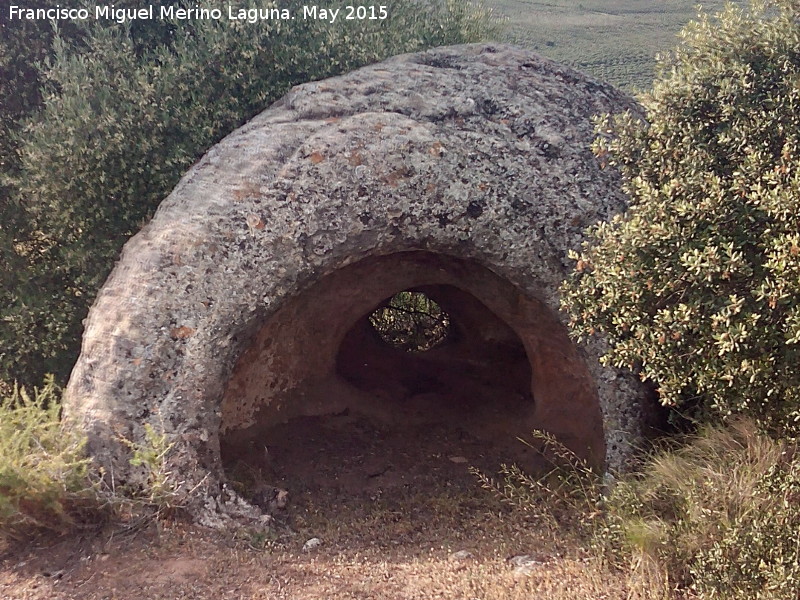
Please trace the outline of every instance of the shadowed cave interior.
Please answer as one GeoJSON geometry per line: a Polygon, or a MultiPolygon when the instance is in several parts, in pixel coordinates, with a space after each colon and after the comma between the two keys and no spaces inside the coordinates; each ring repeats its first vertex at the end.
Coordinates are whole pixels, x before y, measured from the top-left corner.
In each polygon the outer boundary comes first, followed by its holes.
{"type": "Polygon", "coordinates": [[[548,429],[581,455],[601,465],[604,452],[602,426],[595,388],[585,366],[556,317],[540,302],[522,295],[513,285],[476,263],[428,252],[408,252],[365,259],[328,275],[283,306],[264,323],[235,367],[223,401],[221,449],[224,468],[230,483],[247,497],[262,483],[298,493],[373,494],[399,486],[476,485],[468,466],[494,473],[501,463],[516,463],[533,470],[546,466],[539,452],[516,439],[538,428],[548,429]]]}

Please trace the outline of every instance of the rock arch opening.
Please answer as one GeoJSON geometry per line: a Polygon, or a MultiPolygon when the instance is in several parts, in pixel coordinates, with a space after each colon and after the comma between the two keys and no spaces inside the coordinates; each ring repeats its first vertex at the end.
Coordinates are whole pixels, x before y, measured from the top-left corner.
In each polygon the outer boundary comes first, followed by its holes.
{"type": "MultiPolygon", "coordinates": [[[[624,470],[647,427],[649,392],[632,372],[599,364],[605,342],[595,338],[575,347],[558,317],[558,288],[569,268],[568,251],[579,247],[587,227],[624,210],[627,202],[614,169],[603,169],[592,154],[593,114],[640,110],[632,99],[605,85],[523,50],[492,44],[444,48],[394,58],[336,78],[302,85],[220,142],[197,162],[160,206],[152,221],[130,240],[89,314],[81,352],[64,395],[65,417],[87,433],[87,452],[118,484],[147,485],[148,470],[131,462],[131,448],[122,438],[145,444],[149,427],[163,433],[171,448],[165,468],[181,475],[183,500],[197,520],[218,527],[222,516],[256,516],[226,491],[237,455],[267,459],[262,446],[270,431],[299,419],[352,419],[354,398],[370,409],[380,405],[347,358],[359,321],[399,291],[429,290],[447,304],[457,292],[456,329],[470,334],[468,301],[484,308],[481,325],[492,315],[514,333],[525,352],[525,376],[510,376],[505,362],[495,373],[515,382],[510,391],[529,396],[519,428],[544,428],[597,465],[624,470]]],[[[427,391],[396,386],[420,400],[457,376],[436,375],[427,391]]],[[[469,344],[456,337],[433,350],[428,363],[469,344]]],[[[288,447],[322,448],[325,444],[292,437],[288,447]]]]}
{"type": "MultiPolygon", "coordinates": [[[[537,453],[515,439],[539,428],[552,432],[575,451],[600,467],[604,460],[604,438],[597,392],[586,366],[553,311],[478,263],[426,251],[411,251],[367,258],[328,274],[287,302],[260,327],[234,368],[222,402],[221,456],[228,479],[247,483],[253,476],[290,489],[350,485],[362,489],[420,478],[415,469],[441,477],[468,464],[490,469],[502,462],[520,462],[529,468],[537,467],[537,453]],[[446,333],[433,344],[423,338],[424,351],[410,351],[408,338],[397,344],[388,343],[375,326],[375,315],[396,303],[399,293],[436,306],[427,317],[426,334],[446,322],[446,333]]],[[[400,338],[420,334],[406,327],[400,338]]]]}

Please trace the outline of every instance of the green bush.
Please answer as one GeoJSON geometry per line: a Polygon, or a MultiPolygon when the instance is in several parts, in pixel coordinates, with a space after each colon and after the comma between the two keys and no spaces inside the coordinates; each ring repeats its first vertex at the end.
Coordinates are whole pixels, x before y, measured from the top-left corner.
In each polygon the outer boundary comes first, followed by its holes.
{"type": "MultiPolygon", "coordinates": [[[[43,108],[26,123],[13,146],[16,167],[6,176],[13,193],[3,203],[22,210],[30,231],[23,240],[11,234],[4,253],[16,262],[10,284],[0,290],[0,378],[37,381],[45,368],[65,378],[78,352],[82,320],[124,242],[145,223],[185,170],[215,142],[280,97],[294,84],[335,75],[398,53],[447,44],[474,41],[488,34],[491,23],[486,13],[456,0],[395,0],[385,21],[338,21],[332,25],[317,20],[263,21],[194,20],[163,24],[160,30],[139,30],[91,20],[77,37],[57,38],[43,74],[43,108]]],[[[204,0],[201,7],[220,3],[204,0]]]]}
{"type": "Polygon", "coordinates": [[[652,91],[642,97],[646,120],[629,113],[601,118],[595,151],[600,160],[618,168],[631,204],[626,213],[593,228],[577,259],[577,270],[563,288],[563,306],[570,316],[573,333],[582,339],[599,333],[609,342],[605,362],[638,370],[642,377],[656,382],[663,404],[687,408],[698,405],[704,415],[722,419],[738,414],[750,415],[762,425],[787,435],[800,429],[800,235],[797,218],[800,211],[800,30],[797,0],[776,0],[753,5],[749,11],[731,6],[715,18],[703,17],[685,28],[679,48],[660,63],[660,75],[652,91]]]}
{"type": "Polygon", "coordinates": [[[800,523],[800,462],[787,445],[759,433],[752,422],[738,421],[725,428],[708,428],[677,449],[660,451],[645,463],[639,474],[622,478],[606,501],[606,518],[597,532],[598,546],[614,565],[628,571],[631,590],[640,598],[674,598],[677,590],[691,590],[702,599],[729,599],[760,598],[766,600],[789,599],[800,577],[800,551],[798,534],[800,523]]]}
{"type": "Polygon", "coordinates": [[[31,529],[63,529],[72,524],[75,511],[95,496],[87,477],[88,460],[83,456],[84,436],[62,427],[60,421],[60,391],[49,376],[41,389],[36,388],[32,397],[22,388],[15,386],[11,395],[0,399],[0,535],[15,536],[31,529]]]}

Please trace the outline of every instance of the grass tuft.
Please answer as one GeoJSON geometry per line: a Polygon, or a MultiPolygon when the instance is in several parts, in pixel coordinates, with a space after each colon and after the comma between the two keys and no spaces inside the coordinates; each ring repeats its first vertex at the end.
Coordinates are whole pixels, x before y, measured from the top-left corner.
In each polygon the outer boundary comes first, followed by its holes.
{"type": "Polygon", "coordinates": [[[635,598],[677,598],[684,592],[708,600],[720,598],[732,599],[757,598],[765,600],[786,599],[800,577],[800,464],[790,445],[761,434],[752,422],[742,420],[723,428],[710,427],[686,440],[684,445],[656,452],[638,474],[621,480],[606,502],[606,516],[596,534],[596,546],[613,565],[628,572],[629,586],[635,598]]]}
{"type": "Polygon", "coordinates": [[[542,476],[532,476],[516,466],[504,466],[498,480],[476,472],[483,485],[505,502],[532,514],[538,521],[560,527],[570,524],[589,545],[595,558],[607,570],[625,579],[628,598],[647,600],[677,600],[690,597],[702,600],[795,600],[800,579],[800,453],[790,442],[776,440],[762,433],[752,421],[740,420],[723,427],[709,427],[681,440],[674,439],[644,460],[637,472],[623,476],[611,487],[551,436],[537,432],[534,437],[552,457],[553,469],[542,476]]]}

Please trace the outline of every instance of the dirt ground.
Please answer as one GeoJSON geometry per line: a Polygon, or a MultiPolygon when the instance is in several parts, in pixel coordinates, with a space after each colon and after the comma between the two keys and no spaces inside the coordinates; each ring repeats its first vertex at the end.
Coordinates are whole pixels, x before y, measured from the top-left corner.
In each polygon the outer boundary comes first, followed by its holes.
{"type": "Polygon", "coordinates": [[[401,427],[380,426],[358,416],[345,414],[326,417],[305,417],[275,428],[261,453],[245,454],[229,468],[231,478],[262,478],[290,493],[287,507],[274,513],[274,527],[267,532],[245,527],[215,532],[180,522],[155,522],[132,532],[117,524],[98,531],[0,546],[0,598],[11,600],[274,599],[321,600],[330,598],[428,600],[438,598],[473,600],[516,599],[625,599],[625,583],[591,559],[569,528],[534,521],[527,513],[507,507],[480,486],[468,467],[476,466],[492,474],[504,460],[535,460],[519,441],[479,440],[461,429],[428,423],[401,427]],[[307,542],[314,537],[321,543],[312,549],[307,542]]]}

